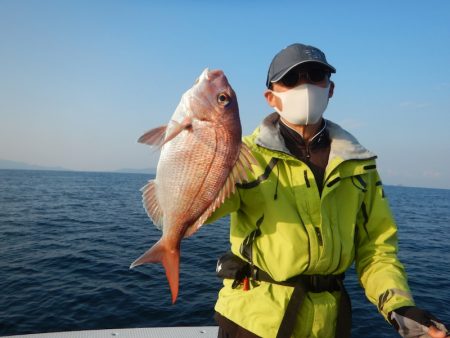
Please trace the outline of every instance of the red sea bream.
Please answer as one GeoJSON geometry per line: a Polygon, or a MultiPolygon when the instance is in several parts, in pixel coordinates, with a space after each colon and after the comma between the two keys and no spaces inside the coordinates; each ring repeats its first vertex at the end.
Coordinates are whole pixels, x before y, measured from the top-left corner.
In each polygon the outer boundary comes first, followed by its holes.
{"type": "Polygon", "coordinates": [[[132,264],[131,268],[146,263],[163,262],[172,295],[172,302],[175,302],[178,294],[179,276],[180,243],[182,239],[195,233],[212,213],[229,196],[235,191],[235,183],[247,180],[246,170],[251,170],[251,164],[255,161],[249,150],[241,141],[241,127],[236,96],[222,71],[205,69],[196,82],[182,97],[180,102],[167,126],[162,126],[148,131],[138,141],[153,146],[161,146],[161,153],[157,168],[156,178],[142,188],[144,206],[153,223],[162,230],[162,238],[132,264]]]}

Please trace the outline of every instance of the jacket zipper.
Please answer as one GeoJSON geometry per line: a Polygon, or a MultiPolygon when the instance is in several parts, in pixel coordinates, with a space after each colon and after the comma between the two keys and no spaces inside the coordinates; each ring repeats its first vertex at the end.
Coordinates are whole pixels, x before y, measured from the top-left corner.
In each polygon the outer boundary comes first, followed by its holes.
{"type": "Polygon", "coordinates": [[[310,142],[308,142],[305,147],[306,151],[306,158],[309,159],[310,159],[311,155],[310,150],[310,142]]]}

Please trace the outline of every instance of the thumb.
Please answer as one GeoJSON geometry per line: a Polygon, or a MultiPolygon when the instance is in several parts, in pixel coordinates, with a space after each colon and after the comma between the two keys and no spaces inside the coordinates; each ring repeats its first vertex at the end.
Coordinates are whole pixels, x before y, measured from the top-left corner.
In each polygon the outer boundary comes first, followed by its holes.
{"type": "Polygon", "coordinates": [[[434,326],[430,326],[428,331],[428,335],[433,338],[444,338],[446,337],[446,333],[445,332],[438,329],[434,326]]]}

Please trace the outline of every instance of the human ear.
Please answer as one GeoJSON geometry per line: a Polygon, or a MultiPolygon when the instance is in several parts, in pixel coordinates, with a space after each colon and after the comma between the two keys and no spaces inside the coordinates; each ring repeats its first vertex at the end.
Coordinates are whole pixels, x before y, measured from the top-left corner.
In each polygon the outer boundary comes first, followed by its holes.
{"type": "Polygon", "coordinates": [[[331,98],[333,96],[334,92],[335,85],[333,81],[330,81],[330,87],[329,91],[328,98],[331,98]]]}
{"type": "Polygon", "coordinates": [[[269,106],[274,107],[277,105],[277,99],[271,90],[266,90],[263,94],[269,106]]]}

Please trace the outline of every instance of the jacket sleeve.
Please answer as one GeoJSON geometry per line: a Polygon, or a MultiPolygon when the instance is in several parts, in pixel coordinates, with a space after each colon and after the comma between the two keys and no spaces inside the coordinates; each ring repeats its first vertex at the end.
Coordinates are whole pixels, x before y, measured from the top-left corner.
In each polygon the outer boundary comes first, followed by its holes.
{"type": "Polygon", "coordinates": [[[378,174],[375,170],[368,174],[367,190],[360,210],[357,219],[356,252],[356,268],[361,285],[364,287],[366,295],[370,302],[377,306],[380,313],[386,318],[389,312],[402,306],[415,305],[408,284],[405,270],[397,256],[398,247],[397,228],[378,174]]]}

